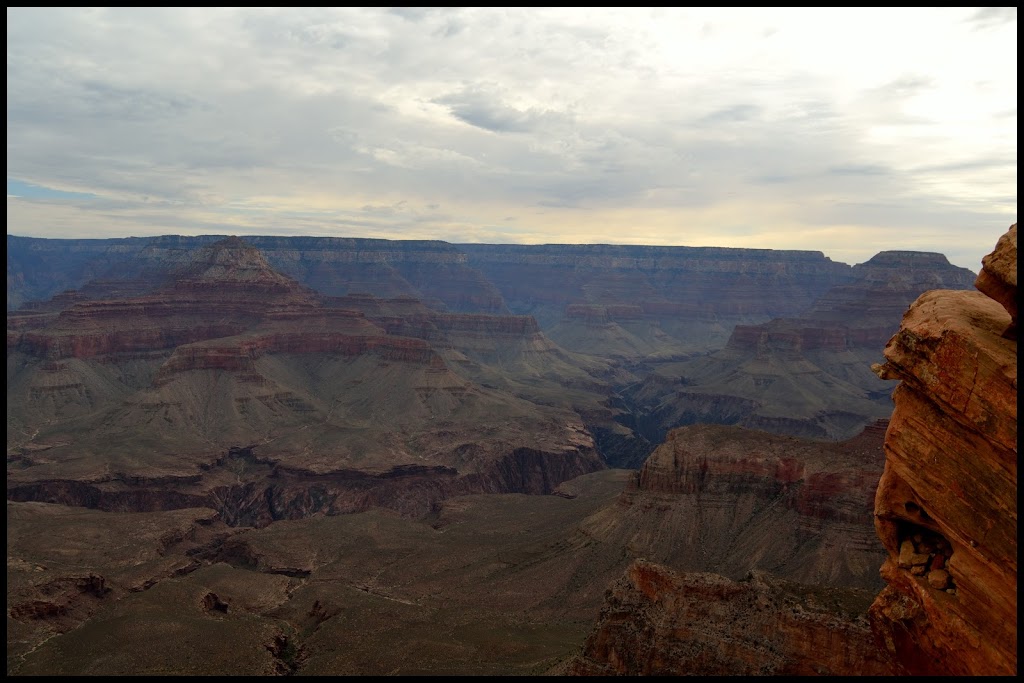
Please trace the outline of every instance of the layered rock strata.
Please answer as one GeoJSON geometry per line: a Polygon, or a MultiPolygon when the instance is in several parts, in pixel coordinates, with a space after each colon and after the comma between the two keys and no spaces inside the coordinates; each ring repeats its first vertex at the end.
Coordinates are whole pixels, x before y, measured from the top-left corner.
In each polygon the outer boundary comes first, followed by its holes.
{"type": "Polygon", "coordinates": [[[494,283],[512,312],[533,315],[551,339],[568,350],[632,360],[643,358],[671,359],[722,347],[734,324],[762,322],[773,317],[797,314],[810,306],[828,287],[852,280],[850,265],[832,262],[820,252],[696,247],[667,247],[615,245],[460,245],[472,265],[494,283]]]}
{"type": "MultiPolygon", "coordinates": [[[[468,265],[466,255],[455,246],[441,241],[338,238],[252,236],[245,240],[260,251],[273,268],[324,294],[368,293],[384,298],[405,295],[424,300],[436,308],[460,312],[509,313],[499,292],[475,269],[468,265]]],[[[88,281],[107,280],[103,288],[94,285],[82,295],[97,298],[107,291],[129,286],[143,292],[157,288],[190,263],[193,252],[225,238],[217,235],[95,240],[51,240],[8,235],[8,311],[20,308],[27,302],[44,301],[63,291],[81,288],[88,281]]]]}
{"type": "Polygon", "coordinates": [[[188,260],[173,258],[168,282],[145,295],[109,301],[63,296],[64,303],[8,314],[8,499],[53,502],[120,511],[153,511],[201,505],[219,510],[231,524],[266,524],[277,519],[358,511],[379,504],[412,516],[425,515],[451,494],[493,492],[549,493],[561,481],[604,467],[591,437],[568,401],[539,401],[534,394],[577,385],[594,405],[599,382],[546,339],[531,317],[441,312],[407,296],[383,300],[370,296],[324,297],[272,268],[260,252],[238,238],[228,238],[193,252],[188,260]],[[493,362],[544,369],[532,393],[480,382],[493,362]],[[225,451],[258,446],[259,463],[237,458],[220,462],[225,451]]]}
{"type": "Polygon", "coordinates": [[[589,516],[580,527],[587,537],[611,546],[622,546],[635,561],[608,590],[604,609],[579,655],[551,673],[587,675],[880,675],[898,670],[887,653],[877,647],[865,612],[882,584],[876,570],[886,555],[875,533],[871,504],[883,464],[882,444],[887,426],[884,420],[865,429],[857,438],[838,443],[804,440],[734,427],[698,425],[676,429],[654,452],[614,505],[589,516]]]}
{"type": "Polygon", "coordinates": [[[756,429],[813,438],[848,439],[871,421],[887,417],[891,411],[890,395],[895,383],[881,380],[870,371],[870,365],[878,360],[878,352],[896,331],[901,314],[922,292],[933,289],[971,289],[976,274],[950,264],[942,254],[888,250],[853,268],[855,281],[832,286],[810,309],[797,317],[780,317],[755,325],[738,324],[733,328],[725,348],[703,356],[661,367],[627,392],[649,440],[659,440],[669,428],[703,422],[734,424],[756,429]]]}
{"type": "Polygon", "coordinates": [[[921,296],[905,314],[899,331],[885,348],[886,363],[875,368],[881,377],[901,381],[893,396],[895,406],[885,443],[886,467],[875,499],[876,526],[889,555],[880,572],[888,585],[871,607],[872,624],[881,642],[911,673],[926,675],[1014,675],[1017,665],[1017,461],[1016,225],[1012,226],[984,261],[977,292],[931,291],[921,296]]]}
{"type": "MultiPolygon", "coordinates": [[[[722,346],[735,322],[751,323],[801,312],[833,285],[853,280],[851,266],[826,259],[821,252],[690,247],[657,247],[614,245],[460,245],[434,241],[252,236],[246,241],[261,250],[272,267],[323,294],[334,296],[368,293],[383,299],[411,295],[436,309],[460,312],[531,315],[567,349],[609,355],[608,342],[618,339],[614,353],[628,357],[656,354],[667,355],[722,346]]],[[[138,238],[114,240],[53,240],[8,236],[8,310],[20,308],[25,302],[47,300],[65,290],[79,289],[89,281],[106,281],[79,295],[97,299],[107,292],[130,288],[141,294],[156,288],[189,262],[191,252],[220,240],[219,236],[138,238]]]]}
{"type": "Polygon", "coordinates": [[[871,505],[883,465],[882,442],[887,424],[881,422],[870,426],[854,439],[836,443],[800,439],[734,427],[711,425],[696,425],[677,429],[649,456],[616,505],[591,516],[581,527],[592,538],[626,547],[631,556],[664,563],[677,570],[717,573],[738,581],[752,570],[770,571],[789,580],[878,591],[882,586],[877,570],[885,555],[875,533],[871,505]]]}

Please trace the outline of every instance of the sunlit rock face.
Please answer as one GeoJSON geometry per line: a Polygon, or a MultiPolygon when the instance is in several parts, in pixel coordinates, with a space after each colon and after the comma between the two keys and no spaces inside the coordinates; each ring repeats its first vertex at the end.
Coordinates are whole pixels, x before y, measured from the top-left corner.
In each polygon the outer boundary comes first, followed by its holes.
{"type": "Polygon", "coordinates": [[[1016,240],[1016,224],[999,241],[994,252],[985,258],[977,282],[978,292],[928,291],[908,309],[899,331],[885,348],[886,363],[875,367],[881,378],[902,380],[893,395],[895,407],[885,441],[886,465],[875,499],[876,528],[889,554],[880,572],[888,585],[876,599],[869,614],[880,643],[912,674],[1003,675],[1016,674],[1017,617],[1017,431],[1016,240]]]}

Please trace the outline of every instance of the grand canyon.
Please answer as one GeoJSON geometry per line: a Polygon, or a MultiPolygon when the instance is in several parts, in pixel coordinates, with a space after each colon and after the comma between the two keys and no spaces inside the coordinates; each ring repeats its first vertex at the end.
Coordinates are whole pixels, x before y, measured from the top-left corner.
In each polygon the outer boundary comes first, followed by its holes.
{"type": "Polygon", "coordinates": [[[817,251],[606,245],[503,245],[345,238],[205,235],[98,239],[7,238],[7,387],[8,675],[1016,675],[1017,246],[1014,223],[974,273],[933,252],[883,251],[857,266],[836,262],[817,251]]]}

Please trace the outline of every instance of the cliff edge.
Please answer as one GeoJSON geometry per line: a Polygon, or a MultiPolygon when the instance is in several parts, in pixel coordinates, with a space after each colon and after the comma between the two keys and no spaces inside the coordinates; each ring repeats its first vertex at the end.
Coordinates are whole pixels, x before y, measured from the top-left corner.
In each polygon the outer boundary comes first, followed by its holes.
{"type": "Polygon", "coordinates": [[[906,312],[900,329],[884,349],[886,362],[874,368],[881,378],[901,380],[893,395],[895,407],[885,440],[886,466],[875,499],[876,529],[889,554],[880,571],[887,586],[870,607],[871,627],[880,641],[911,674],[1010,675],[1017,671],[1017,311],[1016,296],[1017,227],[1015,223],[985,258],[973,292],[937,290],[924,293],[906,312]]]}

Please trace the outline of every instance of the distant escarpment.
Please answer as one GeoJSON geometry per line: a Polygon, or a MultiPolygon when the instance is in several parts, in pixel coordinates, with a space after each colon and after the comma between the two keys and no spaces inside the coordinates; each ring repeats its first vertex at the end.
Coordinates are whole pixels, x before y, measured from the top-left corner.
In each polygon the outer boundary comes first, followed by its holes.
{"type": "Polygon", "coordinates": [[[886,465],[875,502],[878,534],[889,553],[880,573],[888,585],[871,607],[872,624],[882,645],[913,675],[1015,675],[1017,671],[1017,312],[1016,296],[1017,240],[1015,223],[983,261],[976,292],[937,290],[922,295],[906,312],[899,331],[885,348],[885,363],[875,367],[881,377],[900,382],[893,395],[895,407],[885,443],[886,465]]]}
{"type": "Polygon", "coordinates": [[[62,295],[61,302],[8,313],[8,496],[10,500],[54,502],[125,512],[212,506],[233,524],[261,524],[318,513],[337,514],[381,505],[409,515],[426,515],[446,497],[462,493],[503,492],[548,493],[563,480],[605,467],[575,405],[594,413],[604,399],[607,367],[590,359],[581,364],[544,337],[530,316],[441,312],[407,296],[380,299],[369,294],[326,297],[274,269],[260,251],[238,238],[227,238],[189,253],[189,259],[168,258],[167,280],[143,295],[110,300],[62,295]],[[226,451],[243,446],[258,446],[259,466],[244,459],[217,466],[226,451]],[[507,368],[519,368],[510,379],[500,379],[507,368]],[[552,398],[569,388],[574,398],[552,398]]]}
{"type": "Polygon", "coordinates": [[[252,237],[249,241],[266,255],[272,266],[326,295],[366,292],[384,298],[404,295],[416,297],[434,306],[453,311],[504,314],[509,312],[498,290],[480,272],[469,265],[465,254],[456,246],[441,241],[383,240],[345,238],[322,238],[252,237]]]}
{"type": "MultiPolygon", "coordinates": [[[[362,292],[381,297],[409,296],[421,299],[433,307],[460,312],[503,313],[509,312],[496,288],[466,262],[466,255],[453,245],[438,241],[392,240],[343,238],[247,236],[246,242],[260,251],[274,269],[327,296],[362,292]]],[[[190,262],[193,252],[220,240],[225,236],[171,236],[102,240],[51,240],[8,235],[8,311],[20,308],[27,302],[47,300],[62,291],[82,288],[85,283],[98,280],[107,282],[106,289],[114,288],[117,283],[132,282],[136,291],[153,289],[169,279],[190,262]]]]}
{"type": "MultiPolygon", "coordinates": [[[[925,288],[965,288],[974,274],[949,265],[941,254],[885,251],[857,267],[835,262],[816,251],[613,245],[516,245],[452,244],[436,241],[261,236],[247,238],[274,272],[292,283],[228,280],[214,291],[201,281],[191,284],[195,255],[221,238],[169,236],[135,240],[48,240],[8,236],[8,307],[18,306],[18,316],[8,316],[8,347],[54,359],[149,352],[250,334],[258,321],[263,338],[271,340],[285,320],[321,334],[342,335],[323,347],[351,345],[344,335],[371,333],[426,341],[452,371],[480,386],[510,392],[535,403],[568,407],[583,417],[609,465],[635,468],[671,428],[706,421],[819,439],[847,439],[875,419],[886,417],[892,383],[880,380],[867,369],[895,328],[892,321],[925,288]],[[106,330],[104,322],[127,317],[143,317],[149,322],[106,330]],[[253,299],[280,300],[290,292],[314,299],[267,306],[253,299]],[[198,320],[189,312],[198,307],[225,314],[198,320]],[[342,311],[361,311],[365,320],[340,323],[342,311]]],[[[221,347],[190,350],[197,359],[246,365],[221,347]]]]}
{"type": "MultiPolygon", "coordinates": [[[[328,297],[366,293],[384,299],[406,296],[416,298],[437,311],[532,315],[547,334],[565,349],[602,356],[671,358],[722,347],[736,323],[750,324],[801,313],[832,286],[855,280],[852,268],[812,251],[611,245],[500,245],[454,244],[435,241],[253,236],[246,242],[260,250],[273,268],[328,297]]],[[[8,236],[8,311],[52,300],[71,289],[88,299],[145,294],[174,279],[195,251],[222,238],[217,236],[169,236],[112,240],[53,240],[8,236]]]]}
{"type": "Polygon", "coordinates": [[[7,258],[7,311],[19,309],[27,302],[48,300],[59,293],[81,287],[85,282],[101,278],[117,269],[145,247],[153,238],[81,239],[71,240],[22,237],[8,234],[6,246],[7,258]]]}
{"type": "Polygon", "coordinates": [[[627,358],[669,357],[721,347],[735,324],[757,322],[780,316],[796,315],[811,306],[818,297],[834,285],[854,280],[850,266],[828,260],[821,252],[730,248],[608,245],[507,245],[458,244],[468,256],[468,263],[493,282],[512,312],[533,315],[551,338],[568,350],[627,358]]]}
{"type": "Polygon", "coordinates": [[[664,364],[626,393],[649,440],[656,441],[672,427],[703,422],[733,424],[780,433],[822,439],[848,439],[871,421],[887,417],[891,411],[890,395],[894,382],[881,380],[869,370],[884,345],[896,331],[901,314],[922,292],[937,288],[970,289],[976,276],[969,270],[953,266],[941,254],[899,251],[883,252],[853,269],[855,281],[836,285],[823,294],[808,311],[797,317],[781,317],[755,325],[735,325],[724,349],[682,362],[664,364]]]}

